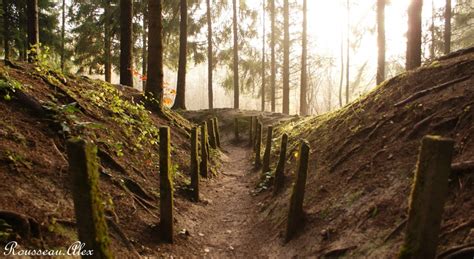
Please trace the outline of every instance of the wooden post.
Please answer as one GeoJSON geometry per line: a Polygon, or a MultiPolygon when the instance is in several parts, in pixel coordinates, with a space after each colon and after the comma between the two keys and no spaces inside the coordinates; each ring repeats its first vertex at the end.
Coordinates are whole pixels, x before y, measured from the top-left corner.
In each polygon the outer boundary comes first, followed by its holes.
{"type": "Polygon", "coordinates": [[[219,148],[221,148],[220,135],[218,119],[219,118],[215,117],[213,119],[213,123],[214,129],[216,140],[216,146],[219,148]]]}
{"type": "Polygon", "coordinates": [[[454,140],[435,136],[425,136],[422,140],[421,147],[418,158],[417,166],[414,178],[414,184],[411,192],[408,213],[408,218],[405,238],[399,257],[404,259],[413,258],[435,258],[438,239],[444,204],[448,190],[448,179],[451,172],[451,164],[454,146],[454,140]]]}
{"type": "Polygon", "coordinates": [[[239,121],[238,117],[235,117],[234,120],[234,130],[235,140],[238,141],[239,139],[239,121]]]}
{"type": "Polygon", "coordinates": [[[303,205],[305,189],[307,174],[309,157],[310,149],[308,142],[302,139],[299,153],[300,157],[298,164],[297,174],[295,183],[294,183],[290,201],[286,234],[286,241],[288,242],[294,235],[300,226],[302,222],[304,213],[303,210],[303,205]]]}
{"type": "Polygon", "coordinates": [[[285,132],[282,136],[280,150],[279,159],[276,170],[275,169],[274,188],[274,195],[278,194],[278,193],[283,186],[284,182],[284,174],[286,159],[286,155],[288,140],[288,136],[285,132]]]}
{"type": "Polygon", "coordinates": [[[258,169],[261,165],[261,148],[262,130],[263,127],[260,121],[257,124],[256,136],[255,145],[255,165],[258,169]]]}
{"type": "Polygon", "coordinates": [[[249,118],[249,144],[253,149],[254,145],[254,135],[253,137],[254,131],[253,132],[254,125],[253,127],[254,122],[254,118],[255,117],[251,116],[249,118]]]}
{"type": "Polygon", "coordinates": [[[265,173],[270,171],[270,162],[271,150],[273,134],[273,128],[272,126],[268,126],[266,140],[266,145],[264,154],[263,159],[263,163],[262,172],[265,173]]]}
{"type": "Polygon", "coordinates": [[[172,181],[170,173],[171,162],[170,157],[170,128],[165,126],[159,128],[160,143],[159,147],[160,153],[160,198],[160,228],[162,240],[166,242],[173,243],[173,190],[172,181]]]}
{"type": "Polygon", "coordinates": [[[201,176],[207,178],[208,176],[208,166],[209,154],[208,139],[207,132],[208,134],[207,128],[207,124],[204,120],[201,125],[201,139],[200,137],[201,145],[201,155],[200,172],[201,176]]]}
{"type": "Polygon", "coordinates": [[[192,196],[195,201],[199,201],[199,167],[198,146],[198,128],[194,126],[191,132],[191,159],[190,163],[191,171],[191,180],[192,196]]]}
{"type": "Polygon", "coordinates": [[[253,131],[252,146],[254,151],[255,151],[256,145],[257,132],[258,128],[259,121],[257,116],[254,116],[253,123],[253,131]]]}
{"type": "Polygon", "coordinates": [[[215,132],[214,120],[213,119],[209,119],[208,122],[208,134],[210,146],[214,149],[217,149],[217,144],[215,132]]]}
{"type": "Polygon", "coordinates": [[[74,206],[79,240],[85,244],[83,251],[92,250],[94,258],[112,258],[109,248],[109,240],[107,226],[104,214],[103,204],[99,196],[99,192],[98,185],[99,177],[97,155],[97,147],[91,143],[87,143],[83,140],[77,139],[67,141],[67,150],[69,165],[69,169],[72,179],[72,186],[74,206]]]}

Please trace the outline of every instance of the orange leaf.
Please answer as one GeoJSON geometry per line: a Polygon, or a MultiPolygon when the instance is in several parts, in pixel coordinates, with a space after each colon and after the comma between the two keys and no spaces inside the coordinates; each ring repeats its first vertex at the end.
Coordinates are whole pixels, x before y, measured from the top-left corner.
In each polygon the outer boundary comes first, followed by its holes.
{"type": "Polygon", "coordinates": [[[172,100],[169,98],[165,97],[163,100],[163,103],[166,105],[168,105],[172,103],[172,100]]]}

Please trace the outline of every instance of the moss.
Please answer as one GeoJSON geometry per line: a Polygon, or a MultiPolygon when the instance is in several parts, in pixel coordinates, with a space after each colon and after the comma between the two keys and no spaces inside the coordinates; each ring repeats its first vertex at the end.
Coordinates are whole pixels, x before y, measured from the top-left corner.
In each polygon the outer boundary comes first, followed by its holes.
{"type": "Polygon", "coordinates": [[[170,140],[170,127],[160,127],[159,136],[160,134],[160,232],[162,239],[167,242],[172,243],[173,241],[173,180],[171,177],[170,140]]]}

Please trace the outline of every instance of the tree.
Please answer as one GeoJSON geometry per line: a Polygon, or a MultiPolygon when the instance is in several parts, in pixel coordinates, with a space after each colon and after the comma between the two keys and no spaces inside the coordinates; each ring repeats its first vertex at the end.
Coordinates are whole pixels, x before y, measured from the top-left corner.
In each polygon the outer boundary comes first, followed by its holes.
{"type": "Polygon", "coordinates": [[[275,5],[275,0],[270,0],[270,4],[271,24],[271,111],[275,113],[275,107],[276,101],[275,103],[276,82],[276,69],[275,50],[276,41],[275,36],[275,32],[276,28],[275,23],[276,10],[275,5]]]}
{"type": "Polygon", "coordinates": [[[111,42],[112,38],[111,31],[111,16],[110,12],[111,6],[111,1],[109,0],[105,0],[104,13],[104,44],[105,60],[104,64],[105,68],[105,81],[110,83],[111,82],[112,70],[112,49],[111,42]]]}
{"type": "Polygon", "coordinates": [[[452,13],[451,0],[446,0],[446,3],[444,17],[445,21],[444,32],[444,54],[449,54],[451,50],[451,23],[452,13]]]}
{"type": "Polygon", "coordinates": [[[35,61],[39,50],[39,19],[38,12],[39,14],[38,5],[38,0],[27,0],[27,20],[28,42],[28,47],[30,51],[28,55],[28,62],[31,63],[35,61]]]}
{"type": "Polygon", "coordinates": [[[145,0],[141,2],[144,4],[142,5],[143,11],[142,28],[143,26],[142,39],[142,45],[143,43],[142,50],[142,75],[146,77],[142,78],[143,88],[144,89],[146,88],[146,84],[147,66],[147,31],[148,23],[147,19],[148,19],[147,5],[147,1],[145,0]]]}
{"type": "Polygon", "coordinates": [[[304,116],[308,114],[307,93],[307,37],[307,0],[303,0],[303,14],[302,37],[302,45],[301,68],[300,103],[300,115],[304,116]]]}
{"type": "Polygon", "coordinates": [[[350,103],[349,102],[350,90],[350,43],[350,5],[349,0],[347,0],[346,9],[347,7],[347,26],[346,45],[346,90],[345,94],[346,100],[346,104],[350,103]]]}
{"type": "Polygon", "coordinates": [[[342,107],[343,105],[342,97],[342,93],[344,77],[344,43],[342,31],[341,29],[341,33],[340,50],[340,57],[341,65],[340,72],[339,91],[338,100],[339,98],[339,106],[342,107]]]}
{"type": "Polygon", "coordinates": [[[129,86],[133,87],[133,57],[132,59],[133,51],[133,34],[132,24],[133,12],[133,0],[120,0],[120,84],[129,86]]]}
{"type": "Polygon", "coordinates": [[[207,10],[206,9],[207,27],[208,31],[207,32],[208,50],[207,48],[208,71],[208,101],[209,109],[213,109],[213,84],[212,79],[213,81],[213,60],[212,31],[212,24],[211,9],[210,0],[206,0],[207,10]]]}
{"type": "Polygon", "coordinates": [[[263,19],[262,26],[262,32],[263,30],[262,37],[262,64],[261,75],[262,79],[261,98],[261,111],[265,111],[265,92],[266,94],[265,87],[266,87],[265,84],[265,62],[266,64],[265,56],[266,52],[265,54],[265,0],[262,0],[262,6],[263,16],[262,21],[263,19]]]}
{"type": "Polygon", "coordinates": [[[3,32],[4,42],[4,54],[5,60],[9,60],[10,58],[10,33],[11,35],[10,26],[10,5],[9,0],[3,0],[3,24],[4,28],[3,32]]]}
{"type": "Polygon", "coordinates": [[[238,47],[239,49],[238,40],[238,36],[237,15],[237,4],[236,0],[233,0],[233,6],[232,4],[233,12],[233,73],[234,99],[234,109],[239,109],[239,58],[238,47]]]}
{"type": "Polygon", "coordinates": [[[406,69],[409,70],[415,69],[421,65],[421,48],[422,28],[422,24],[421,17],[423,1],[421,0],[411,0],[408,10],[408,25],[407,38],[406,61],[406,69]]]}
{"type": "Polygon", "coordinates": [[[290,90],[289,79],[290,75],[289,66],[289,57],[290,59],[289,52],[290,47],[289,30],[289,4],[288,0],[284,0],[283,15],[284,23],[283,27],[284,27],[283,53],[283,107],[282,112],[285,114],[289,114],[289,94],[290,90]]]}
{"type": "Polygon", "coordinates": [[[186,45],[188,41],[188,14],[187,0],[180,0],[180,13],[181,18],[180,22],[179,39],[179,50],[178,77],[178,81],[176,85],[176,98],[174,101],[173,109],[186,109],[186,60],[187,56],[186,49],[186,45]]]}
{"type": "Polygon", "coordinates": [[[158,100],[160,108],[161,110],[163,107],[163,53],[162,32],[163,28],[162,23],[162,1],[148,1],[149,26],[148,49],[148,67],[147,69],[148,73],[147,84],[145,90],[145,94],[158,100]]]}
{"type": "Polygon", "coordinates": [[[378,85],[385,80],[385,47],[386,49],[385,42],[385,5],[386,0],[377,0],[377,37],[378,50],[377,67],[376,84],[378,85]]]}
{"type": "Polygon", "coordinates": [[[61,52],[60,63],[61,71],[64,71],[65,55],[65,7],[66,5],[65,0],[62,0],[62,17],[61,36],[61,52]]]}

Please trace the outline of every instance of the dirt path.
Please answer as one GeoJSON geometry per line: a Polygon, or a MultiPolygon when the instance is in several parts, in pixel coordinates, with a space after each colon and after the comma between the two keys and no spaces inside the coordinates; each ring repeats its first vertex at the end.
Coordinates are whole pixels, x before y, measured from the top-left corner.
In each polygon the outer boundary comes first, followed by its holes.
{"type": "Polygon", "coordinates": [[[250,150],[244,145],[237,146],[227,143],[224,148],[226,153],[223,157],[224,162],[219,179],[210,183],[203,194],[210,202],[203,218],[207,218],[206,227],[202,230],[203,238],[202,243],[208,256],[215,257],[226,257],[233,256],[238,257],[255,256],[249,244],[255,222],[257,211],[257,207],[251,193],[254,188],[253,178],[250,174],[253,168],[250,162],[250,150]]]}

